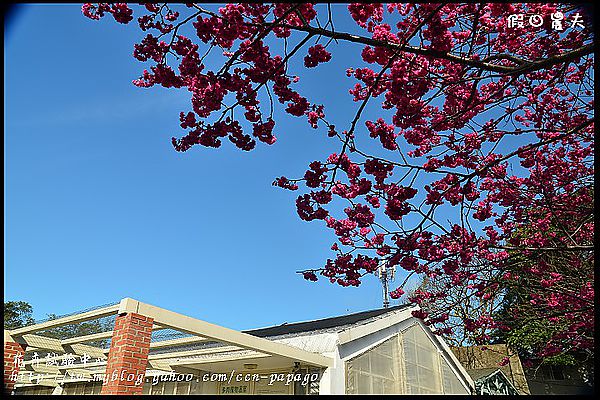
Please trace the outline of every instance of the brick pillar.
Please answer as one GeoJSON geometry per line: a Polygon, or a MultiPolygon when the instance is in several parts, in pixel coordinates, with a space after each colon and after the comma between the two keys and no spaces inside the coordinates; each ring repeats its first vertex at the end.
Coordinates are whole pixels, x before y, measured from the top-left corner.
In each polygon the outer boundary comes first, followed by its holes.
{"type": "Polygon", "coordinates": [[[136,313],[128,313],[117,316],[113,332],[111,345],[108,356],[105,380],[100,394],[138,394],[142,393],[148,358],[153,323],[153,319],[136,313]]]}
{"type": "Polygon", "coordinates": [[[22,345],[16,342],[6,341],[4,344],[4,393],[9,395],[13,391],[17,378],[19,370],[19,359],[22,361],[26,345],[22,345]]]}

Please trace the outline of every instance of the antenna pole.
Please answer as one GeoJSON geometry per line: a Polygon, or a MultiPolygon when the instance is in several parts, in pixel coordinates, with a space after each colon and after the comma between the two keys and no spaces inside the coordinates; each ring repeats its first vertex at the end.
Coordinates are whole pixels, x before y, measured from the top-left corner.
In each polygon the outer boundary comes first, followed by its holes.
{"type": "Polygon", "coordinates": [[[390,281],[394,280],[395,273],[393,265],[390,269],[388,262],[389,260],[384,258],[380,260],[378,268],[376,274],[381,281],[383,289],[383,308],[388,308],[390,304],[389,295],[389,285],[390,281]]]}
{"type": "Polygon", "coordinates": [[[383,308],[387,308],[389,307],[388,288],[387,265],[388,264],[385,264],[382,269],[381,273],[381,277],[383,286],[383,292],[384,296],[383,303],[383,308]]]}

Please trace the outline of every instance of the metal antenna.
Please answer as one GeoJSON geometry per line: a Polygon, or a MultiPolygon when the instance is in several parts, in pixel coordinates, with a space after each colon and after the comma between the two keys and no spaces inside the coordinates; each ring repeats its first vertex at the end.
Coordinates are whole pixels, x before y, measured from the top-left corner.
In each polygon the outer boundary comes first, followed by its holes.
{"type": "Polygon", "coordinates": [[[380,260],[378,269],[376,270],[376,274],[379,278],[382,284],[383,288],[383,308],[388,308],[390,303],[389,298],[389,282],[393,281],[395,277],[395,268],[388,265],[388,259],[384,258],[380,260]]]}

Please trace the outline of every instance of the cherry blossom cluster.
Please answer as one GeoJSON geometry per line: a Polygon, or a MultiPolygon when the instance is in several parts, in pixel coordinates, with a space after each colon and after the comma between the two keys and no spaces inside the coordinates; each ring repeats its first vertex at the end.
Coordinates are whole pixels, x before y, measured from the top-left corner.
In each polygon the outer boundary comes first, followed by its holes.
{"type": "MultiPolygon", "coordinates": [[[[545,357],[576,349],[593,349],[593,231],[594,121],[592,33],[588,28],[558,32],[549,26],[509,28],[506,20],[510,14],[551,14],[559,11],[568,16],[578,10],[567,5],[535,3],[350,4],[347,8],[357,30],[345,33],[327,23],[328,7],[309,4],[228,4],[214,11],[190,3],[177,12],[172,5],[144,4],[137,22],[145,36],[134,48],[133,57],[150,65],[133,84],[188,90],[191,108],[180,113],[179,123],[186,135],[171,140],[176,151],[186,151],[196,145],[219,148],[225,138],[244,151],[255,149],[257,140],[270,145],[276,143],[274,108],[278,104],[288,115],[307,118],[307,128],[322,128],[328,139],[339,142],[340,150],[332,154],[319,154],[300,179],[276,178],[272,185],[300,193],[296,199],[297,214],[304,221],[321,221],[336,240],[330,247],[336,256],[321,267],[304,270],[303,278],[314,282],[321,276],[340,286],[356,286],[383,261],[399,268],[407,279],[389,293],[393,299],[405,298],[423,307],[413,315],[436,327],[436,334],[451,335],[462,329],[476,343],[488,343],[492,331],[511,329],[507,321],[536,315],[560,327],[545,347],[536,349],[536,356],[545,357]],[[327,121],[326,104],[316,104],[293,88],[299,75],[335,58],[335,42],[345,40],[356,45],[357,61],[343,70],[349,80],[348,99],[357,103],[347,120],[327,121]],[[487,310],[513,288],[525,288],[527,300],[510,306],[504,320],[487,310]],[[461,301],[475,301],[482,306],[464,316],[454,310],[456,288],[460,289],[461,301]],[[408,294],[404,285],[410,277],[420,277],[436,284],[408,294]],[[195,36],[184,36],[179,28],[191,25],[195,36]],[[281,54],[274,54],[274,48],[287,49],[281,54]]],[[[120,24],[133,21],[133,11],[123,3],[83,5],[83,14],[96,21],[109,12],[120,24]]]]}
{"type": "MultiPolygon", "coordinates": [[[[295,5],[229,4],[219,8],[218,13],[198,9],[190,4],[186,6],[194,12],[190,17],[184,17],[182,12],[172,10],[170,5],[144,4],[143,9],[146,13],[137,19],[140,29],[147,33],[143,40],[134,46],[134,57],[142,62],[154,61],[133,84],[140,87],[151,87],[157,85],[167,88],[185,88],[190,92],[192,109],[184,112],[188,121],[181,126],[189,132],[179,139],[173,138],[172,142],[177,151],[186,151],[195,145],[220,148],[223,138],[228,138],[236,147],[246,151],[253,149],[258,141],[271,145],[275,142],[273,108],[266,116],[259,99],[260,90],[272,92],[288,113],[294,116],[306,116],[314,126],[324,116],[323,107],[312,107],[307,99],[291,87],[299,78],[287,75],[287,61],[284,55],[272,54],[270,48],[260,38],[272,34],[278,38],[286,38],[291,34],[289,29],[277,27],[262,26],[270,16],[279,22],[296,26],[312,21],[317,14],[311,4],[295,5]],[[206,70],[199,44],[194,43],[194,39],[177,33],[179,28],[190,21],[199,41],[212,48],[221,48],[225,63],[220,70],[206,70]],[[235,112],[238,108],[242,108],[243,121],[238,120],[235,112]],[[231,100],[233,104],[225,107],[226,100],[231,100]],[[177,68],[172,67],[173,62],[177,63],[177,68]]],[[[124,3],[101,3],[97,5],[85,4],[82,8],[84,15],[97,20],[110,12],[118,22],[127,23],[133,20],[133,11],[124,3]]],[[[309,48],[306,58],[307,66],[313,67],[332,58],[331,54],[320,43],[309,48]]]]}

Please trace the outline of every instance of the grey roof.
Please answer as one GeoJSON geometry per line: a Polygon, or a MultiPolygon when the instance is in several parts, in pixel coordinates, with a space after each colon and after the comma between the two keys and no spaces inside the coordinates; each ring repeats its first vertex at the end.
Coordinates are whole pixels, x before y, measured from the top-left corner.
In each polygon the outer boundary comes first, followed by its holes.
{"type": "Polygon", "coordinates": [[[296,323],[285,323],[270,327],[248,330],[241,332],[260,337],[267,337],[324,330],[339,328],[335,330],[341,330],[341,328],[369,320],[390,312],[404,309],[409,307],[413,304],[405,304],[396,306],[360,312],[346,315],[296,323]]]}
{"type": "MultiPolygon", "coordinates": [[[[311,334],[329,332],[338,332],[350,326],[357,324],[365,324],[388,313],[408,308],[413,305],[411,303],[391,307],[366,311],[340,316],[308,321],[293,323],[285,323],[275,326],[241,331],[244,333],[259,337],[267,337],[273,340],[277,340],[297,336],[301,336],[305,333],[310,332],[311,334]]],[[[212,348],[225,346],[223,343],[216,341],[210,341],[206,342],[172,346],[151,350],[152,354],[166,353],[175,351],[212,348]]],[[[158,332],[154,340],[164,340],[181,337],[181,333],[174,331],[175,335],[169,332],[165,333],[158,332]]],[[[190,334],[185,334],[186,337],[194,336],[190,334]]]]}

